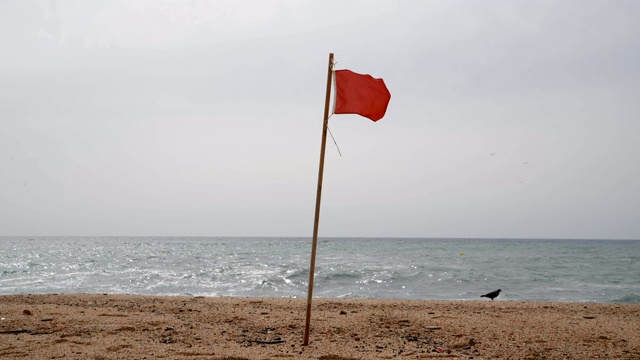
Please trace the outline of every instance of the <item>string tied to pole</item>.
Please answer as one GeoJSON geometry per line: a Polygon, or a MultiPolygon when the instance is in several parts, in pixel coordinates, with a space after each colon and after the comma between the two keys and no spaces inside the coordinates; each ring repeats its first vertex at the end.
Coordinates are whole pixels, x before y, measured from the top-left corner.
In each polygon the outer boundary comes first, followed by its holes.
{"type": "MultiPolygon", "coordinates": [[[[342,155],[338,145],[328,125],[326,125],[328,131],[334,144],[335,145],[337,150],[340,157],[342,157],[342,155]]],[[[329,117],[330,119],[333,114],[332,114],[329,117]]]]}

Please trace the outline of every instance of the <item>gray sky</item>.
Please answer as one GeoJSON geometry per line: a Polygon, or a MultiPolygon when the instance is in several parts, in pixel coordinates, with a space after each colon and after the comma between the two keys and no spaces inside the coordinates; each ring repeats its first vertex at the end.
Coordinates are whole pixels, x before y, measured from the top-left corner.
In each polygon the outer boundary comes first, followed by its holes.
{"type": "Polygon", "coordinates": [[[0,235],[107,235],[312,236],[328,55],[334,51],[338,67],[383,78],[393,96],[385,118],[376,123],[355,115],[334,115],[329,124],[343,157],[328,140],[319,236],[594,238],[640,239],[640,1],[295,1],[291,0],[165,1],[33,1],[0,1],[0,8],[0,235]]]}

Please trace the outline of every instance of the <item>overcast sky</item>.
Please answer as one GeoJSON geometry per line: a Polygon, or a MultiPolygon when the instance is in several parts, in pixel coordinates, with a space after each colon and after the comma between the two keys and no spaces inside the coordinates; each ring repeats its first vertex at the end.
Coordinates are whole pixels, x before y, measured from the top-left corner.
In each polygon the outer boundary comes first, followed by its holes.
{"type": "Polygon", "coordinates": [[[328,123],[343,156],[328,139],[319,236],[420,237],[479,237],[640,239],[640,1],[322,1],[262,0],[250,1],[150,0],[94,1],[74,0],[0,1],[0,235],[312,236],[328,55],[334,52],[337,66],[384,79],[392,95],[386,116],[377,123],[355,115],[334,115],[328,123]]]}

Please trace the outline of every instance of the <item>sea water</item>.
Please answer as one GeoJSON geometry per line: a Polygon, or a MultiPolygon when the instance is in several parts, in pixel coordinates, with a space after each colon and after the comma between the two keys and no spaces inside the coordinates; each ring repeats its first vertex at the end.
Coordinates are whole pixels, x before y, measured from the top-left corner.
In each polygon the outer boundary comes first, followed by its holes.
{"type": "MultiPolygon", "coordinates": [[[[481,294],[501,288],[500,300],[536,301],[640,303],[640,241],[602,240],[466,239],[333,238],[321,238],[318,242],[314,286],[314,297],[343,298],[479,300],[481,294]]],[[[311,239],[267,237],[249,238],[215,237],[205,238],[149,237],[0,237],[0,294],[97,293],[125,294],[266,297],[306,297],[308,288],[311,239]]]]}

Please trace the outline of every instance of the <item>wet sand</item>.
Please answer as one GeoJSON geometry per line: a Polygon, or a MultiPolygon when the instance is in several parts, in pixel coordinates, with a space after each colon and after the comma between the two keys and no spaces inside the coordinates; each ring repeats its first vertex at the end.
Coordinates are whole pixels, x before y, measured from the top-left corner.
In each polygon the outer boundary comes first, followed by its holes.
{"type": "Polygon", "coordinates": [[[179,359],[389,359],[393,358],[424,359],[436,358],[461,359],[640,359],[640,304],[553,303],[500,301],[429,301],[314,299],[309,347],[303,345],[306,299],[223,298],[85,294],[0,296],[0,359],[179,359]]]}

